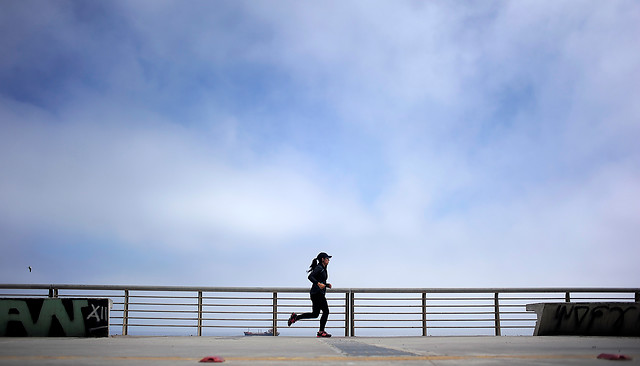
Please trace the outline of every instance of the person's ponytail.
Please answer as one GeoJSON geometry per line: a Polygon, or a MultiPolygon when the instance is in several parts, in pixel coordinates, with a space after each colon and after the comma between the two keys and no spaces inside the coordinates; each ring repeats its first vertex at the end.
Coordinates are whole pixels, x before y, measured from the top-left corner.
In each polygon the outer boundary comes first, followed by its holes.
{"type": "Polygon", "coordinates": [[[314,258],[309,268],[309,270],[307,270],[308,273],[312,271],[313,271],[313,270],[319,263],[317,258],[314,258]]]}

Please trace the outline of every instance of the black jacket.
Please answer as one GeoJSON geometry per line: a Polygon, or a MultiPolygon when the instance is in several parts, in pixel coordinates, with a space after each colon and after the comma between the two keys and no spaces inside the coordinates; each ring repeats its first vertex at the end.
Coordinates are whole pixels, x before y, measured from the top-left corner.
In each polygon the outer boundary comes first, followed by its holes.
{"type": "Polygon", "coordinates": [[[310,290],[310,294],[316,294],[320,293],[325,294],[326,292],[326,287],[321,290],[317,283],[322,283],[326,285],[328,277],[328,273],[326,269],[322,264],[318,264],[309,274],[308,279],[312,282],[312,286],[310,290]]]}

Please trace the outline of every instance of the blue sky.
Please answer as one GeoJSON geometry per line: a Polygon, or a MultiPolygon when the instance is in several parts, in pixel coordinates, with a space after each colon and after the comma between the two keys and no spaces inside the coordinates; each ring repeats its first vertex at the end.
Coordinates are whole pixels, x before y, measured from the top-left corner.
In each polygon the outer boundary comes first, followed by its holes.
{"type": "Polygon", "coordinates": [[[482,2],[350,1],[103,1],[4,1],[0,6],[0,227],[0,276],[5,283],[41,283],[307,287],[305,269],[320,250],[334,255],[329,278],[336,287],[440,287],[639,286],[640,190],[640,57],[636,41],[640,32],[640,5],[634,1],[486,1],[482,2]]]}

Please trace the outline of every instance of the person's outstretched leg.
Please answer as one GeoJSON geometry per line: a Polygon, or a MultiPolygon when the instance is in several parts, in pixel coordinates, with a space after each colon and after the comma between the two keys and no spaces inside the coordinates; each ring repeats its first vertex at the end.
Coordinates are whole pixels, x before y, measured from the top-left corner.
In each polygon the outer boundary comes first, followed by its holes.
{"type": "MultiPolygon", "coordinates": [[[[288,324],[289,326],[299,320],[306,319],[317,318],[320,314],[321,308],[322,310],[320,299],[315,295],[317,294],[312,294],[311,297],[312,303],[313,305],[311,313],[306,313],[300,314],[292,313],[289,319],[288,324]]],[[[321,295],[323,294],[318,294],[321,295]]],[[[326,303],[326,298],[325,301],[326,303]]]]}

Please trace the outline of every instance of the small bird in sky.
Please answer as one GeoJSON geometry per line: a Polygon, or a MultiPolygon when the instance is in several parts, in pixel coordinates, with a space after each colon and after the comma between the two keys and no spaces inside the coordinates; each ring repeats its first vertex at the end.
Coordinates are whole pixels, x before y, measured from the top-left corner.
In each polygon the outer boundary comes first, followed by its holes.
{"type": "Polygon", "coordinates": [[[32,273],[32,267],[30,266],[28,268],[30,273],[31,271],[32,273]]]}

